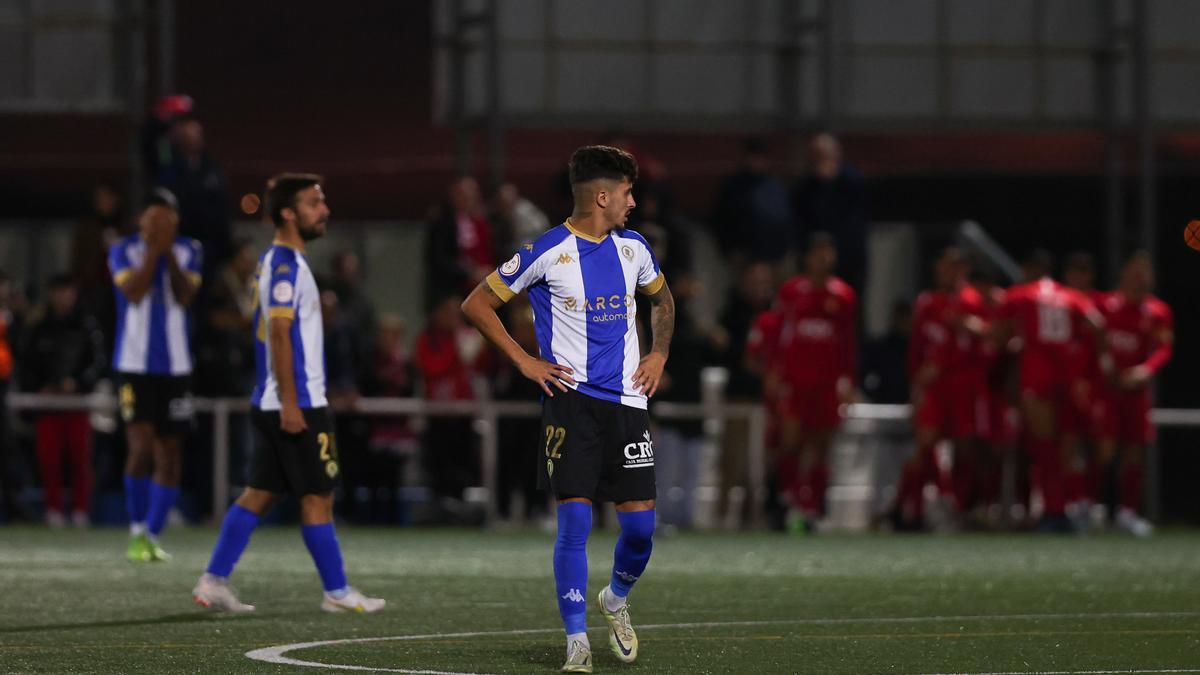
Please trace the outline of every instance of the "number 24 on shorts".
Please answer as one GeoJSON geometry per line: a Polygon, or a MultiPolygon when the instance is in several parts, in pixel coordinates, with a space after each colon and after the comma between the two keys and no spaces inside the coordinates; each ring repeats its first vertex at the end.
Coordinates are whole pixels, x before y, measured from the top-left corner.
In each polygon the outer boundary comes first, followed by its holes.
{"type": "Polygon", "coordinates": [[[565,427],[557,427],[550,425],[545,428],[546,440],[545,453],[548,458],[553,459],[557,459],[561,458],[560,450],[565,439],[566,431],[565,427]]]}

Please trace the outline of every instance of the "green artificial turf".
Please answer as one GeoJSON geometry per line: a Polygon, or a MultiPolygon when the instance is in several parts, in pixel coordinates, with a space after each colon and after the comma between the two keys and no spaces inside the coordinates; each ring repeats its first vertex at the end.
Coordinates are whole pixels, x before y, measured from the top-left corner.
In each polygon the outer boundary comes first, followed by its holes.
{"type": "MultiPolygon", "coordinates": [[[[1154,671],[1200,669],[1200,533],[1174,530],[1143,541],[1117,535],[1070,537],[1019,535],[793,537],[760,533],[658,537],[650,565],[631,597],[631,612],[642,643],[638,664],[622,665],[610,653],[593,597],[607,580],[614,537],[598,531],[590,543],[589,621],[597,672],[665,673],[1154,671]]],[[[319,611],[320,586],[296,527],[271,527],[258,530],[231,583],[244,600],[259,606],[254,616],[223,616],[192,606],[189,591],[206,562],[215,529],[169,529],[163,543],[176,557],[168,563],[135,566],[124,560],[125,534],[118,530],[65,531],[0,527],[0,672],[113,672],[166,673],[321,672],[313,668],[252,661],[246,651],[294,643],[367,638],[393,638],[290,650],[287,658],[368,668],[487,673],[548,673],[557,671],[565,655],[551,573],[551,534],[341,528],[350,582],[389,601],[377,615],[326,615],[319,611]]]]}

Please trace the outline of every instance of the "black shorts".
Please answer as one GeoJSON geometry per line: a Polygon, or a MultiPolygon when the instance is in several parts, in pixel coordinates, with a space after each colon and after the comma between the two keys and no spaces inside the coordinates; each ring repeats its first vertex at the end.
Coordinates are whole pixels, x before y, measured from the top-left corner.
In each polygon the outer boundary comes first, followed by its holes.
{"type": "Polygon", "coordinates": [[[152,423],[157,434],[165,436],[185,436],[191,431],[194,417],[194,409],[191,393],[191,376],[171,376],[125,373],[118,373],[118,399],[122,418],[125,423],[152,423]]]}
{"type": "Polygon", "coordinates": [[[280,427],[280,412],[252,409],[251,418],[258,439],[251,459],[249,486],[276,494],[288,493],[298,496],[333,492],[340,471],[332,418],[327,408],[301,409],[307,428],[298,434],[285,433],[280,427]]]}
{"type": "Polygon", "coordinates": [[[539,486],[552,491],[558,500],[576,497],[616,503],[656,499],[656,489],[653,448],[647,411],[592,397],[572,390],[543,399],[542,432],[538,440],[540,465],[539,486]]]}

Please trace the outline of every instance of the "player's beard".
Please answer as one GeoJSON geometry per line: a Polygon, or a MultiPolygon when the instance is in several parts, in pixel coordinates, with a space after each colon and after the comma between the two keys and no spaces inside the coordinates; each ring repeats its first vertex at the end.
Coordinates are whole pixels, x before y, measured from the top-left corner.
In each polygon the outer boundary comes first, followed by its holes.
{"type": "Polygon", "coordinates": [[[298,232],[304,241],[311,241],[320,237],[324,234],[326,223],[328,221],[322,220],[309,225],[298,227],[298,232]]]}

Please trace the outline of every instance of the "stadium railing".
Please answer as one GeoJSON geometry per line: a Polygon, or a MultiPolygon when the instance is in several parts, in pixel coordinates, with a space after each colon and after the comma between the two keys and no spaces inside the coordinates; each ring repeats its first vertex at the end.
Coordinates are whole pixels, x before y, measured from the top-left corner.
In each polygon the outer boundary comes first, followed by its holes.
{"type": "MultiPolygon", "coordinates": [[[[470,419],[481,442],[481,480],[486,493],[485,512],[488,523],[497,519],[498,422],[502,418],[539,418],[542,410],[539,403],[488,400],[466,401],[433,401],[416,398],[360,398],[343,411],[365,416],[426,418],[431,417],[458,417],[470,419]]],[[[703,420],[706,437],[719,444],[725,421],[744,419],[747,435],[746,471],[752,502],[749,526],[761,524],[766,494],[766,450],[764,445],[767,423],[766,411],[760,404],[727,402],[707,394],[703,403],[653,402],[650,411],[656,420],[703,420]]],[[[230,502],[230,422],[232,415],[248,413],[249,404],[246,398],[198,398],[193,399],[196,412],[212,415],[213,518],[219,521],[230,502]]],[[[846,419],[835,454],[843,455],[847,444],[888,435],[894,438],[909,434],[910,405],[857,404],[848,405],[846,419]]],[[[115,414],[118,400],[108,392],[85,395],[59,395],[10,392],[8,396],[9,413],[47,411],[82,411],[115,414]]],[[[1152,410],[1152,421],[1157,427],[1200,428],[1200,409],[1158,409],[1152,410]]],[[[1158,447],[1152,446],[1146,457],[1146,496],[1149,516],[1158,517],[1160,462],[1158,447]]],[[[903,461],[902,453],[896,453],[894,445],[885,448],[895,462],[903,461]]]]}

